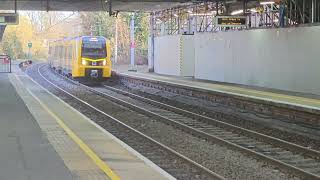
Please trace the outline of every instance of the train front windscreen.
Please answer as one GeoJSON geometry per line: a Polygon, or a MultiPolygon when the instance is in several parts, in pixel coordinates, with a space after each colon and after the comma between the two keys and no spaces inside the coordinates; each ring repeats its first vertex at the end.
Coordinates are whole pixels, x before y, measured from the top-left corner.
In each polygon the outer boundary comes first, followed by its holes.
{"type": "Polygon", "coordinates": [[[106,58],[107,54],[106,47],[106,42],[104,38],[94,37],[84,37],[82,40],[82,51],[81,49],[82,54],[81,54],[83,58],[98,59],[106,58]]]}

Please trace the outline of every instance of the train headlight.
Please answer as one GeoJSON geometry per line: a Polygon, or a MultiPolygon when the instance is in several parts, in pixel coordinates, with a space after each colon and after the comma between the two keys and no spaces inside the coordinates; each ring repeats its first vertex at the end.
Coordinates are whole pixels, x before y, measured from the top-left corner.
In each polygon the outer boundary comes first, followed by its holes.
{"type": "Polygon", "coordinates": [[[103,62],[103,66],[106,66],[107,65],[107,61],[105,59],[103,62]]]}
{"type": "Polygon", "coordinates": [[[86,65],[86,60],[82,59],[82,65],[86,65]]]}

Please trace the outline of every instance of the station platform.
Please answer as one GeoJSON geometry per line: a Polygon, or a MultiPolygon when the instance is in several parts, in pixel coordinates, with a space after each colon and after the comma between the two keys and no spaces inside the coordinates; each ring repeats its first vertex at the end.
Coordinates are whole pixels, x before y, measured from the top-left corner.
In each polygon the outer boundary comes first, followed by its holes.
{"type": "Polygon", "coordinates": [[[85,180],[92,179],[97,180],[110,179],[114,180],[121,179],[127,180],[142,179],[156,180],[175,179],[153,163],[107,132],[76,110],[46,90],[23,73],[18,72],[8,74],[0,73],[0,111],[1,115],[0,122],[0,179],[31,180],[85,180]]]}
{"type": "Polygon", "coordinates": [[[116,74],[126,76],[155,81],[161,82],[182,87],[197,89],[214,92],[239,96],[251,99],[263,100],[264,101],[277,103],[278,104],[289,105],[292,107],[300,107],[303,109],[318,111],[320,110],[320,96],[316,95],[300,93],[291,92],[266,88],[254,87],[226,83],[209,81],[203,80],[198,80],[193,78],[162,75],[154,73],[149,73],[145,71],[145,68],[137,72],[133,72],[129,71],[124,68],[120,69],[120,67],[116,72],[116,74]]]}

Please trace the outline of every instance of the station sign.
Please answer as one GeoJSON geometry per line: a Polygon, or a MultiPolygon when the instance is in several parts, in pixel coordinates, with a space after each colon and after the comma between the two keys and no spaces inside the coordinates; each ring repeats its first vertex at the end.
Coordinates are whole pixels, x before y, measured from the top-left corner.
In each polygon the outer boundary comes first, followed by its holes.
{"type": "Polygon", "coordinates": [[[19,15],[15,13],[0,13],[0,25],[17,25],[19,22],[19,15]]]}
{"type": "Polygon", "coordinates": [[[247,17],[245,16],[216,16],[216,26],[223,27],[245,27],[246,25],[247,17]]]}

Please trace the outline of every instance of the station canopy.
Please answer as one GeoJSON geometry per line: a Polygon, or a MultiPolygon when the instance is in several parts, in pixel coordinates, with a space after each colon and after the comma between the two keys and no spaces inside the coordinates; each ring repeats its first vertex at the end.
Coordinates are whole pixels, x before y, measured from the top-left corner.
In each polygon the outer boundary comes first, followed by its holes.
{"type": "MultiPolygon", "coordinates": [[[[143,11],[147,12],[163,10],[186,5],[194,3],[205,2],[207,1],[205,0],[0,0],[0,10],[14,10],[16,5],[16,10],[23,10],[46,11],[109,11],[110,5],[111,5],[113,11],[143,11]]],[[[220,2],[230,3],[230,4],[243,2],[243,0],[220,0],[220,2]]],[[[218,0],[207,0],[209,2],[215,2],[218,0]]],[[[249,2],[254,0],[246,0],[249,2]]],[[[256,2],[259,0],[255,0],[256,2]]]]}
{"type": "Polygon", "coordinates": [[[110,6],[108,5],[112,4],[112,10],[117,11],[155,11],[159,10],[172,8],[181,5],[181,4],[191,2],[190,0],[0,0],[0,10],[14,10],[16,5],[16,10],[23,10],[46,11],[108,11],[110,6]]]}

